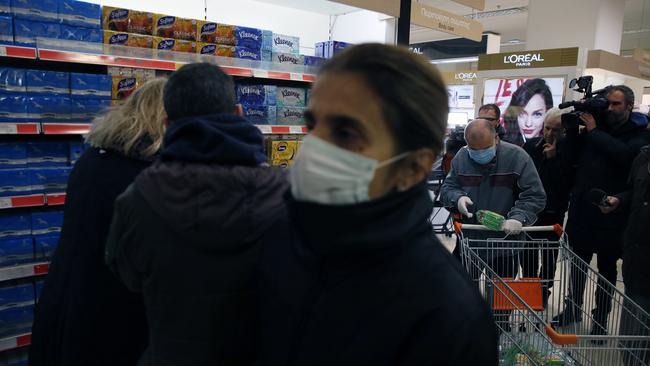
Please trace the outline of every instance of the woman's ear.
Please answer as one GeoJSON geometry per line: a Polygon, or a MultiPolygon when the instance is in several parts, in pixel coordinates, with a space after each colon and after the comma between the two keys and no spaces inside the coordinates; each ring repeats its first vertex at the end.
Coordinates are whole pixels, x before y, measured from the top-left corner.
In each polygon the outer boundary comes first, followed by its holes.
{"type": "Polygon", "coordinates": [[[427,179],[432,170],[436,155],[431,149],[426,148],[422,148],[411,153],[400,166],[398,172],[396,184],[396,189],[400,192],[406,191],[423,181],[427,179]]]}

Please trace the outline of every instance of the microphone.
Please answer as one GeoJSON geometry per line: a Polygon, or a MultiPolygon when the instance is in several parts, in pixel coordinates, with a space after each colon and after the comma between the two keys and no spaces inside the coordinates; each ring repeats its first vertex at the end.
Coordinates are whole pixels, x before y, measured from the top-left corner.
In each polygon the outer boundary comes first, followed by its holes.
{"type": "Polygon", "coordinates": [[[597,206],[607,207],[611,206],[607,200],[607,196],[608,197],[607,193],[601,189],[596,188],[593,188],[587,193],[587,197],[590,203],[591,203],[597,206]]]}

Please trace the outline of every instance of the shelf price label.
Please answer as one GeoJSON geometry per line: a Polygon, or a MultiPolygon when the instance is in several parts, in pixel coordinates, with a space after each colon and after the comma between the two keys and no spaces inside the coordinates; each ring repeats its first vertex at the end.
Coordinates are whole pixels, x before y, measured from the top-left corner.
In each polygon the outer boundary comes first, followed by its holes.
{"type": "Polygon", "coordinates": [[[264,134],[271,134],[272,132],[272,127],[267,125],[258,125],[257,127],[259,128],[263,135],[264,134]]]}
{"type": "Polygon", "coordinates": [[[10,197],[2,197],[4,198],[0,198],[0,209],[5,209],[13,207],[12,200],[10,197]]]}
{"type": "Polygon", "coordinates": [[[0,56],[7,56],[7,51],[6,47],[0,46],[0,56]]]}
{"type": "Polygon", "coordinates": [[[0,134],[17,134],[17,125],[15,124],[6,124],[0,123],[0,134]]]}
{"type": "Polygon", "coordinates": [[[289,129],[291,134],[302,134],[304,133],[303,128],[302,126],[290,126],[289,129]]]}

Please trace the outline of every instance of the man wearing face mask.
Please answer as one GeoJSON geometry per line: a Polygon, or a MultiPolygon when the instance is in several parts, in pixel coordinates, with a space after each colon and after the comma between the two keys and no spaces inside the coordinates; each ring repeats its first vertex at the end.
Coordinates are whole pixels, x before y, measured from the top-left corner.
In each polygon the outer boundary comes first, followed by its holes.
{"type": "MultiPolygon", "coordinates": [[[[585,126],[581,132],[577,127],[567,129],[567,146],[577,167],[574,186],[572,190],[566,231],[573,251],[587,263],[591,262],[593,255],[597,253],[597,264],[599,273],[610,283],[615,284],[617,279],[617,261],[621,256],[621,238],[628,218],[621,212],[615,212],[609,215],[603,214],[597,205],[592,203],[590,191],[597,188],[611,194],[626,190],[626,181],[633,160],[643,146],[650,142],[647,130],[633,123],[630,118],[634,103],[634,92],[625,85],[611,86],[607,93],[609,107],[602,121],[597,122],[593,116],[584,112],[580,118],[585,126]]],[[[611,296],[599,285],[597,289],[595,305],[587,309],[582,309],[586,277],[583,270],[574,267],[571,274],[571,291],[565,302],[565,310],[553,319],[561,326],[580,321],[583,313],[591,312],[595,321],[591,333],[595,335],[606,334],[609,314],[611,310],[611,296]]]]}

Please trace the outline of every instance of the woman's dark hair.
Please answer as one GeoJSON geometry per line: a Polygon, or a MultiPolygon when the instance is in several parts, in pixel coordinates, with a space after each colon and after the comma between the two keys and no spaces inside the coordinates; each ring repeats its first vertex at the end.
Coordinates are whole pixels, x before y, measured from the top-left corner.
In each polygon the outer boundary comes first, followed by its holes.
{"type": "Polygon", "coordinates": [[[553,97],[550,88],[543,79],[536,78],[527,80],[513,93],[512,98],[504,116],[504,121],[506,132],[505,140],[518,145],[523,145],[524,141],[518,123],[518,117],[521,111],[528,103],[534,95],[540,94],[544,100],[547,110],[553,108],[553,97]]]}
{"type": "Polygon", "coordinates": [[[436,153],[442,151],[448,116],[448,97],[446,87],[437,69],[424,58],[411,52],[407,48],[380,44],[362,44],[347,49],[326,63],[321,70],[321,74],[338,73],[351,73],[362,76],[369,88],[381,98],[383,115],[395,137],[398,153],[423,148],[430,148],[436,153]]]}

